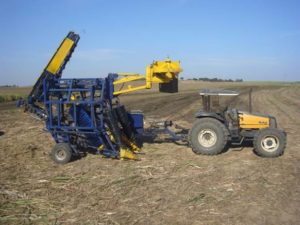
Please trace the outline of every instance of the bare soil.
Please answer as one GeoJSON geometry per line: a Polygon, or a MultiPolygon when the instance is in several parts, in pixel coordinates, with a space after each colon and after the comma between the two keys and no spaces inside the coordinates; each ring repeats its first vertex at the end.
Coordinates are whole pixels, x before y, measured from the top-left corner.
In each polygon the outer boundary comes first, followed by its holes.
{"type": "Polygon", "coordinates": [[[83,158],[62,166],[54,164],[48,155],[54,143],[50,135],[44,131],[44,124],[15,108],[13,103],[0,104],[0,217],[0,224],[205,224],[244,224],[300,224],[300,141],[298,132],[300,127],[300,85],[292,84],[231,84],[209,83],[187,81],[180,84],[181,91],[176,94],[162,94],[151,90],[123,96],[119,99],[130,109],[142,109],[147,117],[155,116],[165,119],[172,119],[189,128],[194,120],[193,116],[201,106],[201,100],[197,90],[204,87],[218,87],[239,90],[242,94],[237,98],[224,100],[224,104],[246,110],[248,98],[247,91],[253,87],[253,107],[255,111],[274,115],[277,119],[279,126],[287,132],[288,140],[285,154],[278,158],[266,159],[253,154],[252,147],[232,148],[218,156],[195,155],[188,146],[171,143],[144,143],[143,152],[140,156],[141,161],[126,161],[106,159],[90,154],[83,158]]]}

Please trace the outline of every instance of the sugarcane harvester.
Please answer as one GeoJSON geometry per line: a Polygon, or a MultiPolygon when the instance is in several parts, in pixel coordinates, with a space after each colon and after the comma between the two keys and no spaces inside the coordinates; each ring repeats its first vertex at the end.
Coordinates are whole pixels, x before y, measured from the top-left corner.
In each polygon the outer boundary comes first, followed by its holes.
{"type": "MultiPolygon", "coordinates": [[[[140,134],[144,134],[144,118],[141,112],[128,112],[118,99],[119,95],[150,88],[155,83],[159,84],[159,92],[178,93],[178,75],[182,70],[179,62],[168,59],[163,61],[155,61],[146,68],[146,75],[123,73],[112,73],[104,78],[84,78],[62,79],[62,73],[74,50],[80,38],[78,34],[71,32],[64,39],[33,87],[25,103],[25,111],[29,111],[46,122],[46,128],[51,134],[56,143],[52,150],[50,155],[55,162],[61,164],[69,162],[73,157],[80,156],[84,151],[91,149],[105,157],[120,159],[137,159],[136,153],[140,151],[136,138],[140,134]],[[131,85],[134,81],[139,81],[136,86],[131,85]]],[[[229,144],[240,145],[245,141],[252,141],[257,154],[266,157],[276,157],[283,154],[286,144],[286,133],[278,128],[276,119],[272,116],[246,112],[235,109],[227,109],[221,112],[217,112],[211,109],[211,96],[236,95],[232,92],[205,90],[200,92],[203,102],[203,109],[196,113],[196,120],[190,130],[178,127],[183,132],[174,132],[168,128],[173,125],[173,121],[160,121],[153,123],[153,134],[163,133],[169,135],[172,141],[181,141],[187,143],[196,154],[213,155],[221,153],[229,144]]]]}
{"type": "Polygon", "coordinates": [[[137,159],[136,154],[134,154],[140,150],[136,142],[136,134],[143,132],[143,114],[139,112],[130,113],[125,108],[118,100],[117,97],[122,94],[144,89],[148,89],[152,87],[153,83],[158,83],[160,91],[165,92],[178,92],[178,75],[182,70],[180,67],[180,63],[169,60],[161,61],[154,61],[151,65],[147,66],[145,75],[135,74],[110,74],[104,78],[86,78],[62,79],[62,73],[74,50],[80,38],[78,34],[70,32],[62,42],[50,61],[41,74],[32,89],[25,104],[25,110],[44,120],[46,124],[46,128],[51,134],[56,143],[52,150],[50,155],[55,162],[61,164],[69,162],[72,158],[81,155],[81,149],[92,149],[97,152],[106,157],[120,159],[124,158],[129,159],[137,159]],[[138,86],[129,85],[124,88],[125,83],[144,80],[146,84],[138,84],[138,86]],[[121,84],[123,89],[115,90],[116,86],[121,84]]]}

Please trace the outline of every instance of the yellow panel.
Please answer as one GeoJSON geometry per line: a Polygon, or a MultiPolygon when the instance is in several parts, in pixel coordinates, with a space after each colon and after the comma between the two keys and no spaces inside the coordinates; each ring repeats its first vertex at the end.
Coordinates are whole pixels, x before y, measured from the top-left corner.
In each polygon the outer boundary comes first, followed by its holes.
{"type": "Polygon", "coordinates": [[[161,61],[156,61],[151,65],[153,70],[153,73],[165,73],[169,72],[174,73],[178,73],[182,71],[181,67],[180,66],[180,62],[176,61],[172,61],[168,59],[167,60],[161,61]]]}
{"type": "Polygon", "coordinates": [[[120,151],[120,158],[123,159],[127,159],[138,160],[137,156],[131,151],[127,149],[121,148],[120,151]]]}
{"type": "Polygon", "coordinates": [[[180,66],[180,62],[178,61],[172,61],[169,59],[167,59],[163,61],[154,61],[151,65],[146,68],[146,78],[147,88],[151,88],[152,83],[167,83],[173,80],[178,78],[178,74],[183,70],[180,66]]]}
{"type": "Polygon", "coordinates": [[[49,72],[53,74],[56,74],[59,70],[63,63],[65,59],[69,53],[74,43],[71,39],[67,38],[66,38],[61,45],[53,57],[51,61],[48,65],[46,69],[49,72]]]}
{"type": "Polygon", "coordinates": [[[260,116],[244,113],[240,113],[239,116],[240,127],[246,129],[260,129],[269,127],[269,118],[267,117],[260,116]]]}

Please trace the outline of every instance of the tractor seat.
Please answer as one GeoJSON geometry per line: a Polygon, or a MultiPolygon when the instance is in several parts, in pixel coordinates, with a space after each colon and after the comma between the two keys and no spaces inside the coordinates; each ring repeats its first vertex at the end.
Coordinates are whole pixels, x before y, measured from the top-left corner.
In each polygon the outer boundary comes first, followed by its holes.
{"type": "Polygon", "coordinates": [[[237,122],[239,118],[238,117],[238,110],[234,108],[232,109],[227,110],[227,113],[226,113],[232,121],[233,121],[237,122]]]}

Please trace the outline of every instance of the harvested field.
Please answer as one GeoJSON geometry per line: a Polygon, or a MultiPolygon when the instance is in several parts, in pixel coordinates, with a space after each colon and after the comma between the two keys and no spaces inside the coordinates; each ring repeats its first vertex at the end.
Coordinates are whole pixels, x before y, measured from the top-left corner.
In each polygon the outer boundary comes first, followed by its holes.
{"type": "Polygon", "coordinates": [[[233,148],[218,156],[195,155],[188,146],[171,143],[144,143],[143,152],[140,156],[141,161],[121,161],[101,158],[97,155],[89,154],[81,159],[62,166],[53,163],[48,154],[54,143],[50,135],[43,130],[44,124],[15,108],[13,103],[0,103],[0,158],[0,224],[201,224],[205,225],[216,224],[250,224],[290,224],[300,224],[300,141],[298,133],[300,129],[300,84],[232,83],[210,83],[186,81],[180,83],[180,92],[175,94],[161,94],[153,90],[121,96],[121,100],[129,109],[142,109],[145,115],[177,120],[179,124],[190,127],[193,121],[193,116],[201,106],[201,100],[198,94],[198,89],[218,87],[239,90],[242,94],[237,98],[224,100],[223,104],[227,103],[232,107],[247,109],[248,89],[253,87],[253,107],[255,111],[274,115],[277,119],[279,126],[287,132],[288,140],[285,154],[278,158],[267,159],[259,157],[253,153],[251,147],[233,148]]]}

